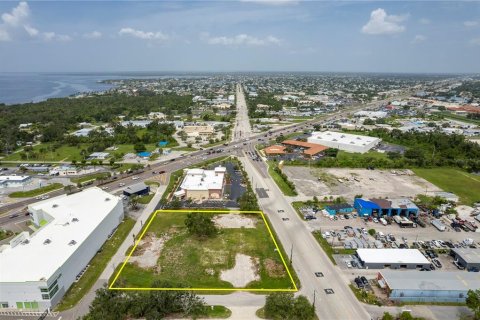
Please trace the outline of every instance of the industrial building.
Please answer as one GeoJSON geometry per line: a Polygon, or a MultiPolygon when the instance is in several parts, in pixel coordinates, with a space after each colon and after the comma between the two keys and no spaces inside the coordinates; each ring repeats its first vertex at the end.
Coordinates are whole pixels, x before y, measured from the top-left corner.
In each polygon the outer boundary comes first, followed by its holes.
{"type": "Polygon", "coordinates": [[[123,190],[123,194],[127,196],[137,195],[139,196],[144,195],[148,195],[150,191],[150,187],[143,182],[142,182],[129,186],[123,190]]]}
{"type": "Polygon", "coordinates": [[[408,217],[412,215],[417,216],[420,209],[410,200],[406,198],[390,199],[371,199],[355,198],[354,203],[354,207],[357,211],[360,216],[372,216],[376,217],[389,216],[394,216],[396,215],[408,217]]]}
{"type": "Polygon", "coordinates": [[[319,144],[325,146],[349,152],[359,153],[363,153],[367,152],[378,144],[381,140],[380,138],[365,136],[350,134],[340,132],[326,131],[322,132],[314,131],[308,139],[309,143],[319,144]]]}
{"type": "Polygon", "coordinates": [[[20,176],[14,175],[11,175],[7,176],[0,176],[0,188],[17,187],[21,187],[31,182],[32,180],[33,179],[29,176],[25,175],[20,176]]]}
{"type": "Polygon", "coordinates": [[[221,199],[223,196],[223,190],[225,179],[226,167],[219,166],[212,170],[206,170],[198,168],[192,169],[187,169],[185,177],[178,191],[174,193],[175,196],[196,201],[201,201],[211,199],[221,199]]]}
{"type": "Polygon", "coordinates": [[[452,248],[451,251],[451,255],[455,258],[453,259],[458,260],[458,263],[464,267],[468,269],[472,268],[476,268],[480,269],[480,249],[466,248],[452,248]]]}
{"type": "Polygon", "coordinates": [[[475,290],[480,288],[480,274],[472,272],[449,271],[439,272],[403,271],[385,270],[378,273],[377,279],[379,284],[387,293],[389,298],[394,301],[407,302],[465,302],[468,290],[475,290]]]}
{"type": "Polygon", "coordinates": [[[7,244],[0,246],[0,309],[15,309],[25,311],[44,311],[50,309],[58,303],[70,287],[81,275],[90,261],[108,238],[113,234],[119,224],[123,219],[124,213],[121,199],[95,187],[70,195],[63,195],[29,205],[28,210],[34,223],[39,229],[31,235],[27,232],[23,232],[14,238],[7,244]]]}
{"type": "Polygon", "coordinates": [[[384,268],[401,269],[430,268],[430,263],[418,249],[358,249],[356,253],[361,263],[365,268],[374,269],[382,269],[384,268]]]}
{"type": "Polygon", "coordinates": [[[341,214],[347,214],[353,212],[354,208],[350,205],[345,203],[340,203],[342,204],[335,204],[327,205],[325,208],[325,209],[330,215],[341,214]]]}

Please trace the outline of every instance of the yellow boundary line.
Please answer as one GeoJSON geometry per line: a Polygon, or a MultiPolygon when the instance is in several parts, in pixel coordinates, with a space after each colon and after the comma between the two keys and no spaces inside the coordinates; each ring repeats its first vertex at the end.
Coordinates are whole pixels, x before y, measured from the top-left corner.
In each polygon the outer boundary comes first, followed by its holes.
{"type": "Polygon", "coordinates": [[[235,291],[258,292],[297,292],[298,290],[294,280],[285,260],[272,232],[263,212],[261,211],[243,211],[213,210],[156,210],[153,214],[140,235],[117,273],[108,288],[109,290],[146,291],[235,291]],[[151,223],[158,213],[174,213],[176,212],[195,212],[218,213],[236,213],[245,214],[249,213],[260,214],[264,222],[270,236],[274,244],[293,286],[293,289],[289,288],[284,289],[280,288],[274,288],[270,289],[266,288],[207,288],[160,288],[134,288],[114,287],[115,282],[117,281],[122,271],[146,232],[149,228],[151,223]]]}

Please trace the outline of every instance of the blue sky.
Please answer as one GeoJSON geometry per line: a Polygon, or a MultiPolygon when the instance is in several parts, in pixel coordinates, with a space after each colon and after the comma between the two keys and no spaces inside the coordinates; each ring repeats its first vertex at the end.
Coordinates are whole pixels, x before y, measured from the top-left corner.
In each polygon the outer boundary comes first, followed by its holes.
{"type": "Polygon", "coordinates": [[[438,73],[451,72],[480,73],[480,2],[445,2],[424,1],[404,2],[382,1],[343,2],[278,0],[245,0],[241,1],[177,1],[173,2],[139,1],[36,1],[22,2],[6,1],[0,2],[0,72],[75,71],[323,71],[381,72],[429,72],[438,73]]]}

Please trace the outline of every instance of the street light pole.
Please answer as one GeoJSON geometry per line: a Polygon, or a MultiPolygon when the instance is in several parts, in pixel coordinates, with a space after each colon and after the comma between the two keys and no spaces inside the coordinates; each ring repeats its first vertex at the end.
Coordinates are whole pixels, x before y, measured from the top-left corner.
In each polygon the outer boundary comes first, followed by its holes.
{"type": "Polygon", "coordinates": [[[316,290],[314,289],[313,301],[312,306],[315,307],[316,297],[316,290]]]}
{"type": "Polygon", "coordinates": [[[290,255],[290,266],[292,264],[293,250],[293,243],[292,243],[290,255]]]}

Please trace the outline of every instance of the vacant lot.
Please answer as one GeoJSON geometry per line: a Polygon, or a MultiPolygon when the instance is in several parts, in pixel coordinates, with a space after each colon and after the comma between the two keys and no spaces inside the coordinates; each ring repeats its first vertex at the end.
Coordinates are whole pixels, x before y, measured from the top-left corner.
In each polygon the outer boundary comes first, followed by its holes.
{"type": "Polygon", "coordinates": [[[188,212],[176,212],[172,213],[160,212],[155,217],[147,231],[148,239],[142,241],[133,254],[135,261],[128,261],[113,287],[137,287],[150,288],[154,280],[164,280],[194,288],[273,288],[289,289],[294,288],[261,216],[257,214],[235,214],[230,218],[226,218],[228,213],[209,213],[219,228],[219,233],[214,237],[201,239],[189,234],[184,223],[188,212]],[[148,256],[149,263],[139,263],[138,258],[143,255],[148,256]]]}
{"type": "Polygon", "coordinates": [[[287,166],[282,170],[286,173],[290,180],[294,182],[297,190],[302,194],[306,196],[317,196],[320,200],[325,196],[341,196],[348,200],[352,200],[354,196],[360,194],[364,197],[410,197],[427,192],[440,191],[438,187],[412,173],[408,174],[408,170],[373,170],[341,168],[331,168],[325,169],[291,166],[287,166]]]}
{"type": "Polygon", "coordinates": [[[412,169],[416,174],[421,177],[440,187],[444,190],[454,193],[460,197],[460,202],[464,204],[470,205],[480,200],[480,176],[474,175],[457,169],[449,168],[436,168],[432,169],[412,169]]]}

